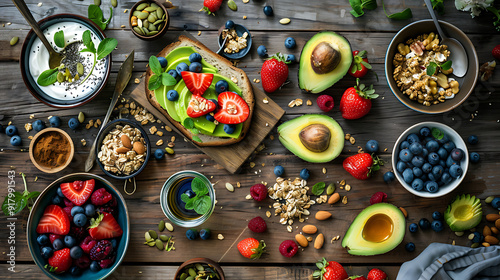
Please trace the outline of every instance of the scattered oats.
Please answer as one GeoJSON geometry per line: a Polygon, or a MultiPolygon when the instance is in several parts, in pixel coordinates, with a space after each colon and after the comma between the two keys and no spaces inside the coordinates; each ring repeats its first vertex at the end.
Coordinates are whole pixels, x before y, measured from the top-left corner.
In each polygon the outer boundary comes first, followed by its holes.
{"type": "Polygon", "coordinates": [[[263,166],[261,167],[265,167],[265,163],[260,164],[263,166]]]}
{"type": "Polygon", "coordinates": [[[99,128],[97,127],[99,126],[97,122],[95,122],[94,125],[95,128],[99,128]]]}
{"type": "Polygon", "coordinates": [[[255,167],[255,163],[254,162],[250,162],[249,166],[250,164],[250,168],[254,168],[255,167]]]}
{"type": "Polygon", "coordinates": [[[348,183],[345,187],[346,192],[347,191],[350,191],[351,189],[351,187],[348,183]]]}
{"type": "Polygon", "coordinates": [[[200,36],[201,36],[202,32],[200,31],[199,30],[197,35],[200,36]]]}
{"type": "Polygon", "coordinates": [[[243,20],[246,20],[247,18],[247,16],[243,16],[243,20]]]}
{"type": "Polygon", "coordinates": [[[353,146],[355,143],[355,138],[351,136],[349,139],[350,142],[353,146]]]}
{"type": "Polygon", "coordinates": [[[157,131],[157,130],[156,126],[152,126],[149,130],[150,134],[154,135],[157,131]]]}
{"type": "Polygon", "coordinates": [[[347,196],[344,196],[342,199],[342,203],[345,204],[347,204],[347,196]]]}
{"type": "Polygon", "coordinates": [[[307,107],[308,106],[311,106],[312,105],[312,101],[308,99],[306,102],[307,107]]]}
{"type": "Polygon", "coordinates": [[[157,131],[156,134],[161,137],[162,135],[163,137],[163,132],[161,131],[157,131]]]}
{"type": "Polygon", "coordinates": [[[91,128],[92,126],[90,123],[86,125],[86,128],[87,130],[91,128]]]}
{"type": "Polygon", "coordinates": [[[314,240],[313,239],[311,236],[307,236],[309,237],[306,237],[306,240],[310,242],[314,240]]]}
{"type": "Polygon", "coordinates": [[[11,125],[12,123],[12,121],[10,121],[9,120],[8,125],[11,125]]]}
{"type": "Polygon", "coordinates": [[[297,101],[293,100],[288,103],[288,107],[292,108],[296,105],[295,102],[297,101]]]}
{"type": "Polygon", "coordinates": [[[163,140],[161,139],[159,139],[156,143],[157,146],[159,146],[163,145],[163,140]]]}
{"type": "Polygon", "coordinates": [[[256,79],[255,83],[260,83],[260,79],[256,79]]]}
{"type": "Polygon", "coordinates": [[[168,126],[165,126],[165,129],[167,132],[171,132],[172,130],[173,129],[168,126]]]}
{"type": "Polygon", "coordinates": [[[338,187],[343,190],[345,188],[342,186],[338,187]]]}
{"type": "Polygon", "coordinates": [[[350,134],[346,134],[345,136],[345,140],[349,140],[351,136],[350,134]]]}
{"type": "Polygon", "coordinates": [[[81,139],[81,142],[83,146],[86,146],[87,143],[85,139],[81,139]]]}
{"type": "Polygon", "coordinates": [[[119,26],[122,28],[123,28],[127,27],[124,25],[119,26]]]}
{"type": "Polygon", "coordinates": [[[32,130],[32,124],[30,123],[26,123],[24,127],[26,130],[28,132],[32,130]]]}
{"type": "Polygon", "coordinates": [[[271,217],[271,212],[270,211],[266,211],[266,215],[268,218],[271,217]]]}
{"type": "Polygon", "coordinates": [[[288,232],[292,232],[293,228],[292,230],[292,226],[288,225],[287,228],[287,230],[288,232]]]}
{"type": "Polygon", "coordinates": [[[263,100],[263,103],[268,104],[269,102],[267,97],[266,96],[263,100]]]}
{"type": "Polygon", "coordinates": [[[40,7],[44,4],[41,2],[40,2],[36,5],[39,7],[40,7]]]}
{"type": "Polygon", "coordinates": [[[384,152],[387,152],[388,150],[388,148],[386,148],[385,147],[384,152]]]}
{"type": "Polygon", "coordinates": [[[134,82],[137,84],[141,83],[140,82],[140,79],[139,78],[135,78],[134,82]]]}
{"type": "Polygon", "coordinates": [[[34,119],[35,115],[33,114],[32,113],[29,117],[30,119],[34,119]]]}
{"type": "Polygon", "coordinates": [[[326,168],[323,168],[322,170],[323,174],[326,174],[327,171],[326,168]]]}
{"type": "Polygon", "coordinates": [[[234,186],[230,183],[226,183],[225,186],[228,191],[233,192],[234,192],[234,186]]]}
{"type": "Polygon", "coordinates": [[[241,186],[240,182],[237,182],[236,184],[239,189],[241,186]]]}
{"type": "Polygon", "coordinates": [[[30,135],[29,137],[28,135],[28,139],[32,140],[33,138],[34,137],[30,135]]]}
{"type": "Polygon", "coordinates": [[[176,138],[175,136],[172,136],[170,140],[171,142],[175,142],[176,138]]]}
{"type": "Polygon", "coordinates": [[[233,83],[238,84],[238,80],[235,76],[231,76],[231,78],[230,78],[232,82],[235,82],[233,83]]]}
{"type": "Polygon", "coordinates": [[[218,239],[220,240],[224,240],[224,236],[222,234],[218,234],[218,239]]]}
{"type": "Polygon", "coordinates": [[[296,99],[296,106],[301,106],[303,104],[303,100],[301,99],[296,99]]]}
{"type": "Polygon", "coordinates": [[[148,120],[146,119],[145,119],[141,121],[141,125],[147,125],[148,124],[148,120]]]}
{"type": "Polygon", "coordinates": [[[125,13],[129,12],[128,11],[128,9],[126,9],[122,12],[125,13]]]}
{"type": "Polygon", "coordinates": [[[340,183],[340,185],[344,186],[346,184],[345,180],[342,180],[340,183]]]}
{"type": "Polygon", "coordinates": [[[249,194],[247,195],[246,195],[245,199],[247,200],[251,200],[252,198],[253,197],[249,194]]]}
{"type": "Polygon", "coordinates": [[[168,147],[173,148],[175,145],[175,143],[171,142],[170,141],[167,145],[168,147]]]}
{"type": "Polygon", "coordinates": [[[100,119],[97,119],[96,122],[98,125],[101,125],[102,123],[100,119]]]}
{"type": "Polygon", "coordinates": [[[38,180],[38,176],[36,176],[34,180],[36,182],[38,180]]]}

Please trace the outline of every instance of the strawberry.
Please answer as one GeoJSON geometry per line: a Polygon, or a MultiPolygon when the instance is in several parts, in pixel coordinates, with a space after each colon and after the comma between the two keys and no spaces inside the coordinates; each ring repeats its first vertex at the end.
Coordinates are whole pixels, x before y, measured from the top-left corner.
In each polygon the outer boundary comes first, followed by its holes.
{"type": "Polygon", "coordinates": [[[348,279],[348,275],[344,268],[338,263],[334,261],[332,261],[328,262],[324,257],[323,259],[317,262],[316,265],[319,269],[320,270],[316,270],[313,274],[314,279],[328,280],[343,280],[348,279]]]}
{"type": "Polygon", "coordinates": [[[50,205],[45,208],[44,213],[37,226],[36,231],[39,234],[47,233],[51,233],[59,235],[67,235],[70,230],[70,221],[66,213],[60,206],[54,205],[50,205]]]}
{"type": "Polygon", "coordinates": [[[237,94],[233,92],[224,92],[218,95],[218,103],[220,108],[214,116],[214,117],[219,123],[228,124],[238,124],[243,122],[247,120],[250,114],[250,110],[248,105],[243,98],[242,98],[237,94]]]}
{"type": "Polygon", "coordinates": [[[367,115],[371,108],[371,99],[377,98],[379,94],[375,94],[375,90],[373,89],[373,85],[367,88],[363,84],[359,85],[359,79],[357,79],[357,86],[352,87],[347,89],[344,93],[341,99],[340,104],[340,109],[343,118],[348,119],[357,119],[367,115]]]}
{"type": "Polygon", "coordinates": [[[371,269],[367,276],[367,279],[370,280],[387,280],[388,278],[387,274],[383,271],[377,268],[371,269]]]}
{"type": "Polygon", "coordinates": [[[353,51],[353,61],[348,73],[352,76],[356,78],[360,78],[364,76],[365,76],[368,71],[368,69],[372,69],[372,67],[368,62],[367,55],[366,57],[367,52],[366,50],[360,51],[362,52],[355,50],[357,51],[353,51]]]}
{"type": "Polygon", "coordinates": [[[271,93],[275,91],[281,87],[286,81],[288,77],[288,67],[286,64],[286,58],[282,54],[278,53],[269,59],[265,61],[262,67],[261,72],[261,79],[263,88],[266,92],[271,93]]]}
{"type": "Polygon", "coordinates": [[[50,266],[50,270],[51,272],[62,273],[68,270],[72,265],[72,259],[70,256],[70,250],[69,248],[65,248],[54,252],[52,256],[48,259],[48,266],[47,265],[44,267],[48,268],[49,265],[50,266]]]}
{"type": "Polygon", "coordinates": [[[372,172],[376,171],[380,169],[380,165],[383,165],[383,161],[376,156],[372,157],[369,153],[360,153],[355,155],[354,155],[347,158],[343,161],[343,165],[344,169],[348,172],[354,177],[360,180],[364,180],[369,178],[371,176],[372,172]]]}
{"type": "Polygon", "coordinates": [[[496,46],[495,46],[492,51],[492,54],[494,58],[499,59],[500,59],[500,44],[496,46]]]}
{"type": "Polygon", "coordinates": [[[184,83],[185,81],[186,86],[191,93],[195,95],[202,96],[205,91],[209,88],[212,83],[213,79],[213,74],[207,73],[196,73],[187,71],[183,71],[181,73],[184,83]]]}
{"type": "Polygon", "coordinates": [[[80,181],[76,181],[72,183],[65,183],[61,184],[61,190],[64,196],[70,200],[73,203],[78,206],[82,206],[87,200],[90,197],[95,186],[95,180],[91,179],[84,182],[80,181]]]}
{"type": "Polygon", "coordinates": [[[204,7],[199,11],[203,11],[207,12],[208,15],[212,14],[220,9],[220,7],[223,1],[221,0],[204,0],[204,4],[203,2],[204,7]]]}
{"type": "Polygon", "coordinates": [[[366,280],[368,279],[363,276],[351,276],[347,279],[358,280],[366,280]]]}
{"type": "Polygon", "coordinates": [[[187,115],[192,118],[195,118],[200,117],[209,113],[215,110],[216,106],[213,102],[206,99],[198,95],[193,94],[187,108],[187,115]]]}
{"type": "Polygon", "coordinates": [[[98,219],[91,218],[91,224],[89,228],[89,233],[91,237],[97,240],[109,239],[121,236],[123,233],[123,231],[116,220],[111,214],[105,212],[98,215],[98,219]]]}
{"type": "Polygon", "coordinates": [[[263,240],[259,242],[259,241],[254,238],[247,238],[242,240],[238,243],[237,247],[239,251],[244,257],[252,259],[258,259],[265,251],[266,244],[265,244],[263,240]]]}

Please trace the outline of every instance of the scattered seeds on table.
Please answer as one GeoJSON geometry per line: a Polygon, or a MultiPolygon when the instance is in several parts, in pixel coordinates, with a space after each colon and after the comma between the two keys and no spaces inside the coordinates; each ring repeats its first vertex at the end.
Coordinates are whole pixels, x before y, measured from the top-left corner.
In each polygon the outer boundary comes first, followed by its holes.
{"type": "Polygon", "coordinates": [[[224,240],[224,236],[222,234],[218,234],[218,239],[220,240],[224,240]]]}
{"type": "Polygon", "coordinates": [[[233,11],[237,11],[237,4],[233,1],[235,0],[229,0],[227,4],[229,8],[233,11]]]}
{"type": "Polygon", "coordinates": [[[225,185],[227,190],[231,192],[234,192],[234,186],[230,183],[226,183],[225,185]]]}
{"type": "Polygon", "coordinates": [[[328,195],[332,195],[335,191],[336,188],[335,183],[330,183],[327,188],[326,190],[326,194],[328,195]]]}
{"type": "Polygon", "coordinates": [[[165,150],[168,154],[173,155],[174,154],[174,150],[172,148],[168,147],[166,148],[165,149],[165,150]]]}
{"type": "Polygon", "coordinates": [[[292,21],[288,18],[282,18],[279,22],[280,24],[285,25],[290,23],[292,21]]]}
{"type": "Polygon", "coordinates": [[[347,204],[348,200],[347,202],[347,196],[344,196],[342,200],[343,205],[344,204],[347,204]]]}
{"type": "Polygon", "coordinates": [[[167,222],[166,224],[165,222],[165,226],[168,231],[173,232],[174,230],[174,229],[172,224],[167,222]]]}
{"type": "Polygon", "coordinates": [[[112,0],[110,1],[112,6],[115,8],[116,8],[118,4],[117,1],[118,0],[112,0]]]}
{"type": "Polygon", "coordinates": [[[158,228],[160,232],[163,232],[165,228],[165,221],[163,220],[162,219],[159,223],[158,228]]]}
{"type": "Polygon", "coordinates": [[[493,201],[494,197],[495,196],[490,196],[486,198],[485,201],[485,202],[489,204],[490,203],[493,201]]]}
{"type": "Polygon", "coordinates": [[[17,44],[19,40],[19,37],[16,36],[14,37],[10,40],[10,45],[13,46],[17,44]]]}
{"type": "Polygon", "coordinates": [[[247,200],[251,200],[252,198],[253,197],[249,194],[247,195],[246,195],[245,199],[247,200]]]}
{"type": "Polygon", "coordinates": [[[164,245],[162,241],[159,239],[158,239],[154,242],[156,243],[156,247],[160,250],[163,250],[164,249],[164,245]]]}
{"type": "Polygon", "coordinates": [[[78,121],[81,123],[83,123],[85,119],[85,117],[83,112],[79,112],[78,117],[78,121]]]}
{"type": "Polygon", "coordinates": [[[152,230],[148,230],[150,231],[148,232],[151,238],[156,239],[158,238],[158,236],[156,232],[157,231],[152,230]]]}

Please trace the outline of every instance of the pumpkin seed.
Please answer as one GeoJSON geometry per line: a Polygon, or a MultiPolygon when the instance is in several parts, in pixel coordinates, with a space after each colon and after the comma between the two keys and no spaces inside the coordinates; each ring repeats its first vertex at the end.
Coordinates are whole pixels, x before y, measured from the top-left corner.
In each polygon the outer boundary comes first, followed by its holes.
{"type": "Polygon", "coordinates": [[[17,44],[19,40],[19,37],[15,36],[17,37],[13,37],[10,41],[10,45],[13,46],[17,44]]]}
{"type": "Polygon", "coordinates": [[[139,5],[138,6],[136,9],[137,11],[141,11],[145,9],[145,8],[150,6],[149,5],[148,3],[143,3],[139,5]]]}
{"type": "Polygon", "coordinates": [[[151,230],[149,230],[149,236],[150,234],[151,238],[156,239],[158,238],[158,236],[156,232],[157,231],[151,230]]]}
{"type": "Polygon", "coordinates": [[[168,242],[170,238],[168,236],[164,235],[160,235],[159,238],[161,240],[164,242],[168,242]]]}
{"type": "Polygon", "coordinates": [[[160,232],[163,232],[165,228],[165,224],[164,220],[161,220],[159,223],[158,228],[160,232]]]}
{"type": "Polygon", "coordinates": [[[236,11],[237,11],[237,6],[235,2],[233,1],[235,0],[229,0],[228,2],[228,6],[231,10],[236,11]]]}
{"type": "Polygon", "coordinates": [[[64,82],[65,78],[63,72],[59,72],[57,75],[57,81],[60,83],[64,82]]]}
{"type": "Polygon", "coordinates": [[[197,274],[196,272],[193,268],[189,268],[188,272],[190,276],[194,277],[198,275],[197,274]]]}
{"type": "Polygon", "coordinates": [[[158,25],[157,28],[160,32],[163,28],[164,26],[164,24],[163,23],[162,23],[158,25]]]}
{"type": "Polygon", "coordinates": [[[149,242],[147,242],[147,245],[151,247],[155,246],[156,242],[153,240],[149,242]]]}
{"type": "Polygon", "coordinates": [[[157,29],[155,25],[153,24],[149,24],[148,29],[151,31],[157,31],[157,29]]]}
{"type": "Polygon", "coordinates": [[[205,269],[204,268],[201,264],[197,263],[196,262],[195,266],[198,271],[204,271],[205,269]]]}
{"type": "Polygon", "coordinates": [[[174,155],[174,150],[171,148],[167,147],[166,149],[165,147],[165,150],[167,153],[172,155],[173,153],[174,155]]]}
{"type": "Polygon", "coordinates": [[[148,21],[152,23],[154,23],[157,19],[156,14],[154,13],[150,13],[148,17],[148,21]]]}
{"type": "Polygon", "coordinates": [[[186,280],[186,279],[188,276],[184,271],[180,276],[180,280],[186,280]]]}
{"type": "Polygon", "coordinates": [[[156,10],[156,13],[158,18],[162,18],[164,14],[164,12],[162,8],[160,7],[159,6],[156,10]]]}
{"type": "Polygon", "coordinates": [[[486,198],[485,201],[485,202],[489,204],[490,203],[493,201],[494,197],[495,196],[490,196],[486,198]]]}
{"type": "Polygon", "coordinates": [[[140,19],[142,20],[148,18],[149,14],[150,13],[142,12],[141,12],[137,15],[138,19],[140,19]]]}
{"type": "MultiPolygon", "coordinates": [[[[148,36],[152,36],[157,34],[159,32],[157,31],[151,31],[147,33],[148,36]]],[[[152,24],[151,26],[153,26],[152,24]]]]}
{"type": "Polygon", "coordinates": [[[154,11],[156,11],[157,8],[153,7],[152,8],[151,6],[146,8],[143,10],[150,12],[150,13],[154,11]]]}
{"type": "Polygon", "coordinates": [[[153,25],[157,25],[163,22],[165,20],[159,19],[161,20],[157,20],[157,21],[153,23],[153,25]]]}
{"type": "Polygon", "coordinates": [[[336,188],[335,183],[330,183],[328,186],[326,191],[327,195],[330,195],[334,193],[336,188]]]}
{"type": "Polygon", "coordinates": [[[81,63],[77,63],[77,71],[79,75],[83,75],[84,69],[84,67],[81,63]]]}
{"type": "Polygon", "coordinates": [[[150,232],[145,232],[145,238],[146,242],[149,242],[153,240],[153,239],[149,233],[150,232]]]}
{"type": "Polygon", "coordinates": [[[101,4],[101,0],[94,0],[94,5],[100,6],[101,4]]]}
{"type": "Polygon", "coordinates": [[[144,35],[147,35],[149,32],[149,30],[143,26],[142,29],[144,33],[144,35]]]}
{"type": "Polygon", "coordinates": [[[225,184],[227,190],[231,192],[234,192],[234,186],[232,184],[228,183],[226,183],[226,186],[225,184]]]}
{"type": "Polygon", "coordinates": [[[155,3],[151,3],[150,6],[153,7],[158,8],[159,6],[155,3]]]}
{"type": "Polygon", "coordinates": [[[78,117],[78,121],[81,123],[83,123],[85,119],[85,117],[83,112],[79,112],[78,117]]]}
{"type": "Polygon", "coordinates": [[[292,21],[288,18],[282,18],[279,22],[280,24],[285,25],[290,23],[292,21]]]}
{"type": "Polygon", "coordinates": [[[115,8],[116,8],[118,4],[117,1],[118,0],[111,0],[111,5],[115,8]]]}
{"type": "Polygon", "coordinates": [[[133,27],[133,30],[139,34],[142,35],[144,35],[144,33],[141,28],[135,27],[133,27]]]}
{"type": "Polygon", "coordinates": [[[195,280],[195,276],[190,276],[185,279],[187,280],[195,280]]]}
{"type": "Polygon", "coordinates": [[[144,20],[142,21],[138,21],[140,22],[140,26],[141,28],[143,27],[148,28],[149,26],[149,22],[148,20],[144,20]]]}
{"type": "Polygon", "coordinates": [[[137,17],[140,13],[143,13],[141,11],[137,11],[137,10],[133,12],[132,15],[137,17]]]}
{"type": "Polygon", "coordinates": [[[164,248],[164,243],[159,239],[158,239],[154,242],[156,243],[156,247],[160,250],[163,250],[164,248]]]}
{"type": "Polygon", "coordinates": [[[168,231],[173,232],[174,230],[173,225],[170,223],[165,223],[165,226],[168,231]]]}

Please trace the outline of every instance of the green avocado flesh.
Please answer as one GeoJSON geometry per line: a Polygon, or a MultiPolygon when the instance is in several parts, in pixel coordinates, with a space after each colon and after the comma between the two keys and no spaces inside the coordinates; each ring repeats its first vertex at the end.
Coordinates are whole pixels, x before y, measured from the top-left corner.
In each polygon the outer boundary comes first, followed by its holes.
{"type": "Polygon", "coordinates": [[[339,156],[344,146],[344,134],[342,129],[338,123],[329,116],[317,114],[307,114],[288,121],[287,121],[279,126],[277,130],[279,134],[279,140],[287,149],[305,161],[319,163],[329,162],[339,156]],[[326,126],[330,132],[330,137],[328,147],[323,152],[316,152],[309,149],[302,143],[299,135],[302,130],[307,127],[316,124],[320,124],[326,126]]]}
{"type": "Polygon", "coordinates": [[[475,227],[480,223],[482,216],[482,209],[480,200],[474,196],[462,194],[456,197],[454,201],[449,205],[444,213],[444,219],[452,231],[463,231],[468,230],[475,227]]]}
{"type": "MultiPolygon", "coordinates": [[[[183,121],[189,117],[186,112],[192,95],[187,88],[182,78],[175,86],[162,86],[155,91],[155,96],[160,105],[164,108],[173,119],[183,124],[183,121]],[[179,94],[179,99],[176,101],[169,101],[167,98],[167,92],[172,89],[176,90],[179,94]]],[[[193,118],[195,127],[203,134],[218,137],[224,137],[237,138],[240,136],[243,124],[237,124],[234,133],[230,134],[225,133],[223,129],[223,125],[216,125],[212,122],[206,120],[205,116],[193,118]]],[[[217,94],[215,90],[215,84],[220,80],[226,80],[229,85],[228,91],[233,91],[241,96],[241,89],[232,81],[221,75],[217,74],[217,69],[202,59],[203,73],[208,73],[215,74],[211,85],[203,95],[204,98],[217,100],[217,94]]],[[[189,65],[189,55],[197,51],[192,47],[179,47],[168,54],[166,58],[169,64],[165,72],[175,68],[179,63],[183,62],[189,65]]]]}
{"type": "Polygon", "coordinates": [[[318,93],[327,89],[333,85],[338,81],[345,76],[351,65],[352,61],[352,53],[349,41],[342,36],[330,31],[321,32],[313,36],[304,46],[301,53],[298,75],[299,79],[299,87],[303,90],[313,93],[318,93]],[[340,60],[335,68],[327,73],[319,74],[315,72],[311,64],[311,56],[315,50],[315,48],[323,42],[327,43],[330,46],[337,51],[340,56],[340,60]]]}
{"type": "Polygon", "coordinates": [[[405,218],[402,212],[394,205],[386,203],[377,203],[366,208],[356,217],[347,231],[342,241],[342,247],[346,248],[349,254],[356,255],[362,255],[366,256],[382,254],[390,251],[399,245],[403,240],[405,233],[405,218]]]}

